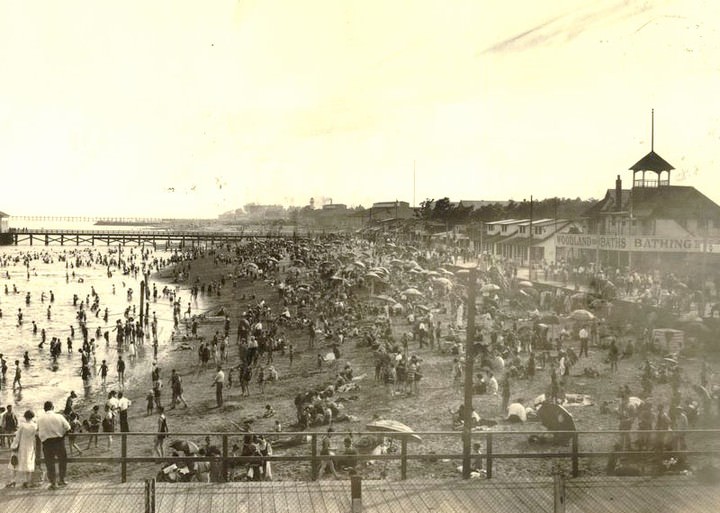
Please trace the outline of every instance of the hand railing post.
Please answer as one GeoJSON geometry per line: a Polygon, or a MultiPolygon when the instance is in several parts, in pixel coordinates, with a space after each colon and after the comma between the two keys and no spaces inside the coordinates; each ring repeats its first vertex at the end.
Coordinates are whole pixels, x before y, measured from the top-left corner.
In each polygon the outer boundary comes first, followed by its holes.
{"type": "Polygon", "coordinates": [[[228,480],[229,469],[228,460],[229,453],[228,452],[228,438],[227,434],[223,434],[222,439],[222,477],[221,482],[227,482],[228,480]]]}
{"type": "Polygon", "coordinates": [[[403,437],[401,441],[401,480],[407,480],[407,438],[403,437]]]}
{"type": "Polygon", "coordinates": [[[579,473],[578,458],[578,433],[574,432],[572,435],[572,477],[574,478],[578,477],[579,473]]]}
{"type": "Polygon", "coordinates": [[[156,508],[155,505],[155,479],[154,478],[150,479],[145,479],[145,513],[155,513],[156,508]]]}
{"type": "Polygon", "coordinates": [[[124,432],[121,437],[121,482],[126,484],[127,480],[127,436],[124,432]]]}
{"type": "Polygon", "coordinates": [[[318,471],[317,448],[318,450],[317,443],[317,434],[312,434],[311,437],[311,480],[314,481],[318,479],[318,471]]]}
{"type": "Polygon", "coordinates": [[[492,478],[493,466],[492,451],[493,453],[493,437],[491,432],[488,432],[486,442],[486,452],[487,456],[486,467],[486,475],[487,479],[492,478]]]}

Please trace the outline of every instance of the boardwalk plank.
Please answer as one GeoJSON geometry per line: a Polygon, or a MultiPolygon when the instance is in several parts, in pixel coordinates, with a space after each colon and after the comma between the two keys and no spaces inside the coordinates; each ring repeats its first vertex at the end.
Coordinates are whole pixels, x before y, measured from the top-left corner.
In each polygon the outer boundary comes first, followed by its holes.
{"type": "MultiPolygon", "coordinates": [[[[472,511],[512,513],[552,511],[553,488],[550,480],[528,481],[445,480],[441,481],[409,481],[403,482],[363,481],[363,506],[366,513],[432,513],[472,511]]],[[[157,484],[157,511],[161,513],[180,513],[188,511],[217,512],[290,513],[309,511],[320,513],[337,513],[350,511],[350,486],[348,481],[325,481],[321,482],[275,482],[212,484],[192,483],[167,485],[157,484]]],[[[700,485],[686,477],[674,477],[666,479],[654,478],[598,478],[567,480],[566,511],[661,513],[703,513],[716,510],[720,499],[720,488],[700,485]]],[[[44,488],[30,491],[12,490],[0,492],[0,512],[5,513],[61,513],[104,512],[142,513],[144,509],[144,484],[72,483],[69,487],[52,492],[44,488]]]]}

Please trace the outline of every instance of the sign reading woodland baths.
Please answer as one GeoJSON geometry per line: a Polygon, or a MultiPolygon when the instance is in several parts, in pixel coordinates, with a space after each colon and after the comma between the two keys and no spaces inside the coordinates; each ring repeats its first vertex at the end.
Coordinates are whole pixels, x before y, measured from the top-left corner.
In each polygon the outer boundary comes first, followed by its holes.
{"type": "Polygon", "coordinates": [[[562,247],[599,250],[646,252],[664,252],[687,253],[720,252],[720,239],[709,239],[689,237],[661,237],[621,235],[617,236],[609,235],[563,234],[557,234],[557,246],[562,247]]]}

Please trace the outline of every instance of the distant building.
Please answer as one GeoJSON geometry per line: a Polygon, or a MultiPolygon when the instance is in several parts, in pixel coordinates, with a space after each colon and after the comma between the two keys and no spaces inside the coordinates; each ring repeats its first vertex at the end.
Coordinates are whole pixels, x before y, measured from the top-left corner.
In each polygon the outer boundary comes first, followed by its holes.
{"type": "Polygon", "coordinates": [[[358,216],[356,210],[348,209],[347,205],[338,203],[324,204],[321,209],[312,210],[312,217],[317,227],[330,230],[338,230],[357,229],[362,227],[362,215],[358,216]]]}
{"type": "Polygon", "coordinates": [[[558,234],[574,233],[579,231],[579,226],[570,220],[545,218],[547,219],[509,219],[492,222],[484,223],[484,231],[480,232],[480,238],[475,240],[476,245],[483,252],[515,261],[521,265],[526,265],[531,262],[538,263],[543,261],[550,262],[558,260],[556,238],[558,234]]]}
{"type": "Polygon", "coordinates": [[[0,233],[5,233],[9,232],[9,215],[3,212],[0,212],[0,233]]]}
{"type": "Polygon", "coordinates": [[[461,200],[456,203],[453,201],[452,205],[458,205],[464,207],[472,207],[473,211],[477,210],[483,207],[494,205],[499,205],[504,207],[508,205],[509,201],[505,200],[505,201],[478,200],[461,200]]]}
{"type": "Polygon", "coordinates": [[[12,243],[12,236],[9,232],[9,215],[4,213],[5,212],[0,212],[0,245],[7,245],[12,243]]]}
{"type": "Polygon", "coordinates": [[[372,207],[369,209],[368,218],[369,222],[379,222],[391,219],[409,219],[415,217],[415,210],[411,208],[408,202],[402,201],[390,201],[388,202],[381,202],[373,203],[372,207]]]}

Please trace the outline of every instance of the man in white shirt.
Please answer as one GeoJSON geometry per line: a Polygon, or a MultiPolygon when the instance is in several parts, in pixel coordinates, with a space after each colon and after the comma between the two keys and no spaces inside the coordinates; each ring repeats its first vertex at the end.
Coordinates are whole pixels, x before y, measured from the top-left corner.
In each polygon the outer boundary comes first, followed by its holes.
{"type": "Polygon", "coordinates": [[[580,352],[579,356],[582,357],[584,353],[587,358],[588,356],[589,334],[587,329],[584,327],[579,330],[580,348],[580,352]]]}
{"type": "Polygon", "coordinates": [[[128,415],[128,409],[132,402],[128,398],[124,396],[123,392],[119,392],[117,401],[119,414],[120,424],[120,432],[129,432],[128,415]]]}
{"type": "Polygon", "coordinates": [[[223,392],[225,377],[222,367],[219,364],[217,367],[217,373],[211,385],[216,387],[216,395],[217,407],[219,408],[223,406],[223,392]]]}
{"type": "Polygon", "coordinates": [[[38,431],[38,435],[42,443],[44,456],[47,470],[47,477],[51,484],[49,488],[53,490],[57,489],[57,485],[62,486],[68,485],[65,481],[67,462],[67,456],[64,441],[65,434],[72,428],[63,415],[54,412],[54,404],[47,400],[44,404],[44,414],[39,416],[37,420],[38,431]],[[59,480],[56,485],[56,473],[55,462],[57,459],[59,470],[59,480]]]}

